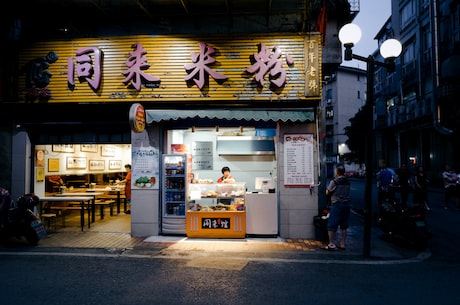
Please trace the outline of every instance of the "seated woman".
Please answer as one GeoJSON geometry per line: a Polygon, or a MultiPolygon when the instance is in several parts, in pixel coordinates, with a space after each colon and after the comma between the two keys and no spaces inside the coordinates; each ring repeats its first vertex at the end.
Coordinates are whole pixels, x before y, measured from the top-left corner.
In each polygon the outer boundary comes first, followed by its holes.
{"type": "Polygon", "coordinates": [[[46,179],[45,191],[48,192],[59,192],[59,188],[62,186],[65,186],[65,183],[60,175],[53,175],[51,176],[47,176],[46,179]]]}

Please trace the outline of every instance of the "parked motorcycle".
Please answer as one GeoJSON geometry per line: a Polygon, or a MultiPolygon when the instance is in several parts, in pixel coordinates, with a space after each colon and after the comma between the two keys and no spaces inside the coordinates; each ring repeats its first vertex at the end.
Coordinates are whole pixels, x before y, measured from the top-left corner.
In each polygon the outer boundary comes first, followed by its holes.
{"type": "Polygon", "coordinates": [[[20,238],[24,237],[29,245],[37,245],[39,240],[46,235],[46,231],[38,216],[32,211],[39,203],[39,198],[33,194],[26,194],[22,196],[15,202],[11,199],[9,191],[0,187],[0,240],[5,241],[12,237],[20,238]]]}
{"type": "Polygon", "coordinates": [[[421,250],[425,249],[430,238],[430,234],[428,228],[426,218],[426,210],[424,206],[415,205],[405,209],[401,208],[401,205],[395,200],[385,200],[380,205],[380,214],[378,220],[378,225],[383,233],[382,238],[397,244],[421,250]]]}

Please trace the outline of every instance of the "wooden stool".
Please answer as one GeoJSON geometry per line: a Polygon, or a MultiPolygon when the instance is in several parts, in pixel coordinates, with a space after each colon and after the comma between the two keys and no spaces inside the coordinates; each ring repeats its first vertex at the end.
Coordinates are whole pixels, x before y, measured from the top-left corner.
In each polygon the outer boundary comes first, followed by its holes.
{"type": "Polygon", "coordinates": [[[41,215],[42,221],[45,223],[47,223],[47,227],[50,228],[52,223],[53,226],[53,232],[56,232],[57,230],[56,219],[57,215],[53,213],[47,213],[41,215]]]}

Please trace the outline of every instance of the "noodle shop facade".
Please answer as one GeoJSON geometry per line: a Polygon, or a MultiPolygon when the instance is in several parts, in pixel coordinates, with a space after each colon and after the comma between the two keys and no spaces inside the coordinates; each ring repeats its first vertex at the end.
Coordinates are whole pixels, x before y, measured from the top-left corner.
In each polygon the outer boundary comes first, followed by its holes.
{"type": "MultiPolygon", "coordinates": [[[[12,160],[13,165],[26,161],[24,173],[15,173],[12,181],[25,189],[29,188],[39,196],[45,196],[45,183],[38,175],[50,175],[48,163],[51,157],[47,155],[49,145],[130,145],[121,162],[132,164],[131,233],[134,237],[167,234],[188,234],[186,211],[196,208],[202,197],[192,198],[193,187],[209,179],[213,186],[223,166],[229,166],[238,183],[242,183],[243,197],[247,203],[253,195],[262,193],[256,178],[264,177],[270,180],[270,198],[273,202],[272,229],[269,234],[286,238],[315,238],[314,216],[318,214],[320,189],[319,105],[321,90],[322,36],[317,33],[281,33],[275,34],[219,35],[153,35],[117,36],[39,42],[21,50],[19,57],[18,100],[15,110],[25,114],[17,123],[12,142],[22,149],[12,160]],[[169,171],[164,155],[186,155],[187,167],[184,183],[187,187],[184,197],[185,210],[168,209],[167,200],[169,171]],[[45,162],[37,162],[37,151],[44,151],[45,162]],[[168,217],[180,213],[185,217],[168,217]],[[149,181],[138,180],[148,175],[149,181]]],[[[104,159],[93,166],[102,166],[113,161],[104,159]]]]}

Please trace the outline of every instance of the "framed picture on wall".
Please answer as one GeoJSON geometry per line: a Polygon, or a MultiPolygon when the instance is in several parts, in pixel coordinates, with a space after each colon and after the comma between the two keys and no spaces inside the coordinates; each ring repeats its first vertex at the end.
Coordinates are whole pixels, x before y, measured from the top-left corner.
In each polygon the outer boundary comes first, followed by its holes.
{"type": "Polygon", "coordinates": [[[48,160],[48,172],[59,172],[60,168],[60,164],[59,163],[60,159],[56,158],[51,158],[49,159],[48,160]]]}
{"type": "Polygon", "coordinates": [[[52,151],[55,152],[60,152],[73,153],[74,151],[74,145],[72,144],[53,144],[52,147],[52,151]]]}
{"type": "Polygon", "coordinates": [[[89,170],[104,170],[105,168],[105,160],[90,160],[89,163],[89,170]]]}
{"type": "Polygon", "coordinates": [[[86,169],[87,165],[86,166],[87,160],[85,157],[67,157],[67,164],[66,168],[69,169],[86,169]]]}
{"type": "Polygon", "coordinates": [[[81,152],[98,152],[98,145],[96,144],[81,144],[80,148],[81,152]]]}
{"type": "Polygon", "coordinates": [[[44,180],[44,168],[42,167],[37,167],[36,170],[36,181],[39,182],[43,182],[44,180]]]}
{"type": "Polygon", "coordinates": [[[115,147],[113,146],[102,146],[101,149],[101,156],[108,157],[114,157],[115,155],[115,147]]]}
{"type": "Polygon", "coordinates": [[[121,169],[122,165],[122,161],[120,160],[109,160],[109,170],[112,170],[121,169]]]}

